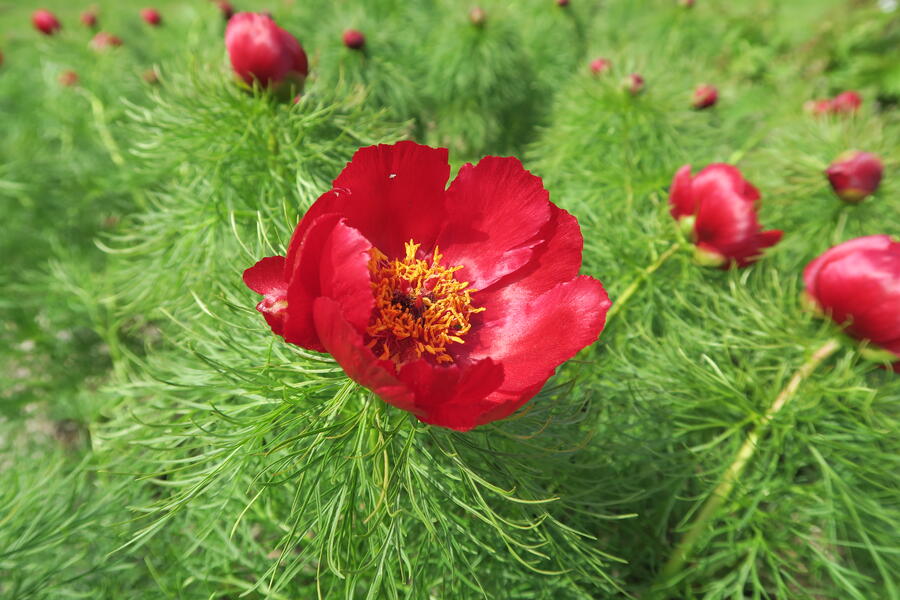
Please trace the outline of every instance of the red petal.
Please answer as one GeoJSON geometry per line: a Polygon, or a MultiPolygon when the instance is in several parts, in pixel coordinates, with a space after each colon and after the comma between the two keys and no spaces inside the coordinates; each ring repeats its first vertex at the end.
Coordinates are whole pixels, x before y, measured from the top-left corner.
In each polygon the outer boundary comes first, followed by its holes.
{"type": "Polygon", "coordinates": [[[540,179],[524,169],[519,159],[490,157],[483,158],[476,166],[464,165],[447,192],[448,210],[447,221],[438,238],[437,243],[448,265],[464,265],[459,277],[469,282],[475,289],[484,289],[501,277],[523,266],[532,255],[531,248],[541,241],[535,237],[548,222],[551,216],[549,196],[540,179]]]}
{"type": "Polygon", "coordinates": [[[264,258],[243,272],[243,279],[246,285],[254,291],[265,296],[256,306],[276,335],[283,335],[287,310],[287,285],[283,275],[285,258],[280,256],[273,256],[264,258]]]}
{"type": "Polygon", "coordinates": [[[268,295],[277,291],[285,291],[287,287],[287,283],[284,277],[284,270],[285,258],[281,256],[274,256],[264,258],[243,272],[243,280],[248,287],[259,294],[268,295]]]}
{"type": "Polygon", "coordinates": [[[372,390],[387,402],[401,409],[416,414],[417,410],[413,401],[413,393],[393,374],[393,364],[388,361],[378,361],[374,354],[365,345],[363,335],[342,317],[342,307],[332,299],[321,297],[314,302],[314,318],[318,335],[325,349],[341,366],[349,377],[358,383],[372,390]]]}
{"type": "Polygon", "coordinates": [[[494,419],[509,415],[532,397],[553,373],[555,368],[598,339],[605,324],[606,315],[611,303],[601,283],[587,276],[582,276],[560,284],[535,299],[490,306],[477,332],[473,329],[465,343],[472,346],[468,358],[475,361],[490,358],[502,364],[504,369],[504,381],[498,390],[487,399],[496,405],[490,416],[494,419]]]}
{"type": "Polygon", "coordinates": [[[477,306],[504,306],[510,303],[526,302],[544,293],[560,283],[571,280],[577,276],[582,262],[583,238],[577,220],[569,213],[551,204],[551,218],[537,237],[547,241],[534,249],[531,259],[524,267],[504,277],[488,288],[475,293],[473,297],[477,306]]]}
{"type": "Polygon", "coordinates": [[[733,165],[722,163],[716,163],[706,166],[694,179],[692,188],[696,198],[702,198],[706,195],[720,190],[727,189],[736,194],[747,202],[754,203],[760,199],[760,194],[757,188],[744,178],[739,169],[733,165]]]}
{"type": "Polygon", "coordinates": [[[849,324],[847,330],[857,338],[868,339],[878,344],[892,342],[900,337],[900,243],[891,241],[887,236],[870,236],[839,245],[809,265],[804,277],[812,282],[813,288],[810,292],[837,324],[849,324]]]}
{"type": "Polygon", "coordinates": [[[670,190],[669,198],[670,206],[670,214],[676,219],[694,215],[696,211],[696,207],[692,191],[691,165],[684,165],[675,174],[670,190]]]}
{"type": "Polygon", "coordinates": [[[700,204],[695,225],[695,243],[711,248],[740,266],[746,266],[758,258],[763,248],[770,246],[780,240],[781,233],[777,231],[761,233],[757,218],[755,205],[760,196],[756,188],[744,180],[736,168],[730,165],[716,164],[705,168],[693,181],[693,195],[700,204]]]}
{"type": "Polygon", "coordinates": [[[374,302],[370,287],[370,275],[368,269],[369,252],[372,244],[356,230],[347,226],[340,215],[329,214],[319,218],[309,229],[306,236],[296,247],[294,270],[289,279],[287,294],[289,311],[285,327],[285,340],[312,350],[323,351],[324,347],[318,337],[313,317],[313,302],[322,296],[334,299],[342,306],[345,319],[360,330],[364,329],[370,317],[374,302]]]}
{"type": "Polygon", "coordinates": [[[493,408],[493,404],[487,398],[504,380],[504,368],[489,358],[461,367],[456,365],[444,366],[436,366],[422,359],[406,365],[400,370],[399,377],[414,393],[418,418],[427,423],[464,431],[486,422],[482,420],[484,414],[493,408]]]}
{"type": "Polygon", "coordinates": [[[445,188],[450,172],[447,149],[429,147],[410,142],[400,142],[393,145],[378,145],[359,149],[351,161],[334,182],[334,188],[344,188],[349,194],[341,194],[330,200],[329,212],[341,212],[348,220],[348,224],[361,232],[380,250],[392,258],[404,255],[404,244],[411,239],[423,245],[425,251],[432,248],[439,229],[445,219],[445,188]]]}
{"type": "Polygon", "coordinates": [[[880,251],[889,248],[893,240],[887,235],[872,235],[852,239],[831,248],[810,262],[804,270],[803,278],[807,292],[816,297],[816,281],[821,268],[832,261],[854,253],[869,250],[880,251]]]}

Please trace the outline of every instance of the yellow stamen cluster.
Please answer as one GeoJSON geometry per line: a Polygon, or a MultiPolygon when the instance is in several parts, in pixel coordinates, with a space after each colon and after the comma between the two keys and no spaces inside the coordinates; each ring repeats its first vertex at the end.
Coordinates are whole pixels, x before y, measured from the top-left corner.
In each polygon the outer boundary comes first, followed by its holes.
{"type": "Polygon", "coordinates": [[[439,364],[454,363],[446,347],[452,343],[464,343],[463,336],[471,329],[470,316],[486,309],[473,307],[471,294],[477,290],[468,288],[468,282],[457,281],[453,274],[463,266],[446,268],[440,265],[442,256],[436,247],[429,261],[415,258],[420,245],[411,240],[405,244],[405,258],[389,260],[379,249],[372,248],[369,266],[375,302],[374,317],[366,332],[370,338],[367,344],[381,360],[391,360],[398,365],[427,356],[431,357],[439,364]]]}

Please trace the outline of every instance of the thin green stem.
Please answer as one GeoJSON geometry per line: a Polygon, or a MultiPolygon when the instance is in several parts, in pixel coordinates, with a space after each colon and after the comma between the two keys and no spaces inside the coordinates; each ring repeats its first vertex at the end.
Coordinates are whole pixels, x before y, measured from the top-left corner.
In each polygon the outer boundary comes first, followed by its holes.
{"type": "Polygon", "coordinates": [[[621,311],[633,294],[637,291],[644,280],[657,270],[673,255],[682,247],[682,242],[676,242],[659,256],[656,261],[641,271],[632,283],[625,289],[623,293],[616,298],[611,308],[607,314],[606,322],[607,326],[617,313],[621,311]]]}
{"type": "Polygon", "coordinates": [[[743,471],[757,449],[759,441],[769,424],[795,394],[801,384],[822,362],[839,349],[840,345],[837,340],[833,339],[828,341],[816,350],[810,357],[795,373],[788,383],[781,391],[743,443],[730,466],[725,471],[715,489],[706,501],[699,514],[677,547],[661,572],[660,581],[664,582],[680,571],[682,567],[689,557],[697,541],[707,530],[709,523],[729,496],[739,479],[743,471]]]}

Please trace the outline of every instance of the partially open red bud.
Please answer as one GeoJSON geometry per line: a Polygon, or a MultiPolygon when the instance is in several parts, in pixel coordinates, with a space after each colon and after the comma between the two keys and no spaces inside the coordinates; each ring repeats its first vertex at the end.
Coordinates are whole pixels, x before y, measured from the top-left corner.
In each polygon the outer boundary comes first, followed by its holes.
{"type": "Polygon", "coordinates": [[[482,26],[486,23],[487,15],[485,11],[480,7],[476,6],[470,10],[469,15],[469,19],[472,24],[478,27],[482,26]]]}
{"type": "Polygon", "coordinates": [[[365,39],[364,34],[357,30],[351,29],[345,31],[343,34],[342,39],[345,46],[350,49],[358,50],[363,48],[365,44],[365,39]]]}
{"type": "Polygon", "coordinates": [[[590,68],[591,72],[595,75],[601,75],[606,73],[610,71],[612,67],[612,64],[610,60],[602,57],[599,57],[590,62],[590,68]]]}
{"type": "Polygon", "coordinates": [[[64,86],[69,87],[73,86],[77,84],[79,79],[77,73],[71,70],[69,70],[61,73],[59,77],[59,83],[64,86]]]}
{"type": "Polygon", "coordinates": [[[674,178],[670,191],[670,213],[678,221],[680,229],[687,234],[695,245],[695,259],[698,264],[726,268],[733,266],[744,267],[759,259],[763,250],[778,243],[783,233],[777,230],[763,231],[757,219],[757,206],[760,196],[758,190],[744,178],[735,166],[724,164],[711,164],[692,177],[690,164],[679,169],[674,178]]]}
{"type": "Polygon", "coordinates": [[[99,32],[91,39],[89,46],[96,51],[104,51],[121,46],[123,42],[118,36],[105,32],[99,32]]]}
{"type": "Polygon", "coordinates": [[[44,9],[39,9],[32,14],[32,22],[35,28],[46,35],[52,35],[61,29],[61,24],[53,13],[44,9]]]}
{"type": "Polygon", "coordinates": [[[274,87],[286,81],[301,85],[308,73],[308,63],[307,56],[299,42],[291,34],[277,26],[270,17],[262,14],[242,12],[235,15],[229,20],[225,33],[225,43],[232,67],[237,76],[250,86],[255,80],[265,87],[274,87]]]}
{"type": "Polygon", "coordinates": [[[861,95],[858,92],[852,91],[846,91],[840,94],[833,99],[830,104],[830,111],[834,114],[850,114],[854,113],[861,107],[862,101],[861,95]]]}
{"type": "Polygon", "coordinates": [[[879,157],[873,154],[854,150],[843,153],[827,168],[825,172],[834,191],[843,201],[854,204],[858,203],[876,191],[879,186],[883,173],[883,165],[879,157]]]}
{"type": "Polygon", "coordinates": [[[83,25],[89,28],[95,28],[97,25],[97,14],[92,8],[83,12],[80,17],[80,20],[83,25]]]}
{"type": "Polygon", "coordinates": [[[140,14],[141,18],[148,24],[155,27],[160,25],[162,21],[159,11],[153,8],[145,8],[140,10],[140,14]]]}
{"type": "Polygon", "coordinates": [[[885,235],[874,235],[854,239],[833,247],[809,263],[803,274],[805,287],[804,306],[813,306],[817,314],[826,316],[845,329],[848,334],[859,340],[866,340],[871,344],[862,353],[864,357],[881,362],[893,362],[894,371],[900,372],[900,242],[885,235]]]}
{"type": "Polygon", "coordinates": [[[632,73],[625,77],[623,81],[623,86],[628,93],[635,95],[641,93],[644,87],[644,79],[640,74],[632,73]]]}
{"type": "Polygon", "coordinates": [[[710,107],[716,104],[718,96],[717,88],[711,85],[705,84],[701,84],[694,90],[692,98],[692,108],[700,110],[710,107]]]}

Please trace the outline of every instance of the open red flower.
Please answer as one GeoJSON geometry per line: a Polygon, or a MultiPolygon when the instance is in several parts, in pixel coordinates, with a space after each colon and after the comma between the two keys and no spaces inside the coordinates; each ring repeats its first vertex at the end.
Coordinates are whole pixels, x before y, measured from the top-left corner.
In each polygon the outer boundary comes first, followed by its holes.
{"type": "Polygon", "coordinates": [[[866,340],[898,358],[893,368],[900,373],[900,241],[892,240],[888,235],[874,235],[854,239],[833,247],[809,263],[804,271],[805,301],[819,312],[829,316],[834,322],[845,327],[845,331],[857,339],[866,340]]]}
{"type": "Polygon", "coordinates": [[[234,72],[249,85],[258,80],[261,85],[268,87],[274,86],[286,80],[302,83],[308,73],[308,61],[306,53],[294,36],[277,26],[270,16],[263,14],[242,12],[229,19],[225,34],[225,43],[234,72]]]}
{"type": "Polygon", "coordinates": [[[676,172],[670,191],[670,212],[691,236],[697,250],[696,257],[702,264],[727,268],[733,266],[744,267],[759,259],[763,249],[776,245],[784,232],[777,230],[763,231],[757,219],[757,205],[760,198],[759,191],[745,179],[736,167],[726,164],[711,164],[695,176],[691,177],[691,165],[685,165],[676,172]]]}
{"type": "Polygon", "coordinates": [[[353,380],[374,391],[387,402],[431,424],[462,430],[507,417],[535,395],[560,364],[599,338],[611,303],[600,281],[579,274],[583,241],[576,218],[551,203],[540,179],[526,171],[517,159],[492,157],[462,167],[456,179],[445,189],[450,172],[447,150],[402,142],[360,149],[329,190],[316,201],[297,226],[285,256],[266,257],[244,272],[244,283],[265,297],[257,306],[275,333],[304,348],[330,353],[353,380]]]}

